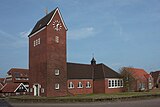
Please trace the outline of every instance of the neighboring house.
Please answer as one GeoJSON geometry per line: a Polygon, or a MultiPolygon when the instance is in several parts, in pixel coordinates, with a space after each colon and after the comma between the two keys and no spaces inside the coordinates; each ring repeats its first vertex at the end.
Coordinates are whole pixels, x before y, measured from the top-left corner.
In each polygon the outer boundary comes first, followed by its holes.
{"type": "Polygon", "coordinates": [[[96,64],[94,57],[91,63],[92,65],[85,64],[67,63],[66,44],[67,36],[66,38],[67,30],[68,30],[65,24],[61,14],[59,8],[57,8],[51,12],[38,21],[29,35],[29,73],[29,78],[30,80],[29,85],[30,95],[37,96],[65,96],[69,93],[70,94],[81,94],[100,93],[104,93],[121,92],[123,86],[123,82],[121,77],[120,79],[120,75],[108,67],[103,64],[96,64]]]}
{"type": "Polygon", "coordinates": [[[23,83],[6,83],[0,90],[0,96],[6,96],[19,95],[26,95],[27,91],[27,89],[24,85],[23,83]]]}
{"type": "Polygon", "coordinates": [[[131,91],[143,91],[150,90],[152,89],[154,84],[153,83],[153,79],[151,75],[147,73],[144,69],[134,68],[128,67],[124,67],[122,72],[124,73],[120,73],[124,75],[125,72],[127,74],[124,76],[125,86],[128,86],[124,88],[126,88],[126,90],[131,91]]]}
{"type": "Polygon", "coordinates": [[[15,68],[11,68],[13,69],[10,69],[7,73],[5,81],[5,83],[23,83],[28,90],[29,86],[29,70],[27,69],[15,68]]]}
{"type": "Polygon", "coordinates": [[[68,92],[73,95],[80,94],[84,94],[101,93],[107,93],[122,92],[123,88],[123,80],[118,73],[113,70],[105,65],[101,63],[102,64],[97,64],[94,62],[93,64],[93,61],[95,61],[94,57],[91,62],[91,64],[85,64],[71,63],[67,63],[67,70],[68,82],[67,80],[68,88],[68,92]]]}
{"type": "Polygon", "coordinates": [[[160,88],[160,71],[154,71],[156,72],[152,72],[150,73],[154,79],[154,87],[159,88],[160,88]]]}

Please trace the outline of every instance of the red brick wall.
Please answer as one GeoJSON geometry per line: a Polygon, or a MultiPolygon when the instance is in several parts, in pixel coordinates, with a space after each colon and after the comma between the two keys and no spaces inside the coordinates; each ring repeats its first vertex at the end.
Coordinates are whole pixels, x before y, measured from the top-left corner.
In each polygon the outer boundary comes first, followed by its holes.
{"type": "MultiPolygon", "coordinates": [[[[36,83],[40,84],[43,89],[44,87],[46,91],[46,80],[47,74],[46,70],[47,66],[46,67],[47,62],[46,57],[47,53],[46,55],[46,30],[47,29],[43,30],[37,34],[32,37],[29,38],[29,71],[30,69],[29,78],[29,82],[30,80],[29,84],[30,88],[33,88],[33,85],[36,83]],[[41,41],[40,45],[38,45],[34,47],[34,40],[38,39],[39,37],[40,39],[40,43],[41,41]]],[[[33,91],[31,94],[33,95],[33,91]]],[[[45,92],[44,94],[46,94],[45,92]]]]}
{"type": "Polygon", "coordinates": [[[105,79],[105,93],[112,93],[123,92],[124,88],[123,90],[123,87],[119,88],[108,88],[108,79],[105,79]]]}
{"type": "Polygon", "coordinates": [[[64,25],[60,31],[55,31],[53,28],[53,22],[56,20],[58,20],[61,21],[61,23],[63,26],[62,22],[59,15],[58,12],[55,15],[55,16],[51,22],[47,27],[47,86],[48,84],[47,91],[47,96],[63,96],[67,95],[67,70],[66,65],[67,67],[66,58],[66,31],[64,27],[64,25]],[[58,68],[60,70],[60,74],[59,76],[55,76],[54,74],[54,70],[58,68]],[[55,90],[54,88],[56,83],[60,84],[60,88],[59,90],[55,90]],[[58,36],[59,38],[59,43],[56,43],[55,40],[55,36],[58,36]]]}
{"type": "Polygon", "coordinates": [[[71,95],[84,94],[92,94],[93,92],[93,80],[89,79],[78,79],[80,80],[76,79],[69,79],[67,82],[68,87],[69,87],[69,83],[72,82],[74,84],[74,88],[68,88],[68,92],[70,92],[67,94],[71,95]],[[78,84],[78,82],[82,82],[83,86],[83,88],[77,88],[78,84]],[[90,82],[91,86],[91,88],[86,88],[86,83],[89,82],[90,82]]]}
{"type": "Polygon", "coordinates": [[[94,93],[98,94],[96,93],[105,93],[105,80],[103,79],[97,79],[95,80],[94,81],[94,89],[93,87],[94,93]]]}
{"type": "MultiPolygon", "coordinates": [[[[62,22],[58,13],[56,12],[55,16],[52,20],[50,24],[45,29],[33,36],[29,38],[29,57],[30,83],[30,88],[33,88],[33,85],[36,83],[40,84],[42,89],[43,87],[44,89],[44,93],[41,93],[41,90],[40,92],[40,96],[63,96],[67,95],[67,79],[66,60],[66,31],[63,25],[62,28],[60,31],[55,31],[53,28],[53,21],[56,20],[60,20],[62,24],[62,22]],[[33,45],[33,41],[37,39],[40,38],[40,45],[38,45],[34,47],[33,45]],[[60,74],[59,76],[55,76],[54,70],[56,69],[58,69],[60,70],[60,74]],[[57,82],[60,86],[60,88],[59,90],[55,90],[55,85],[57,82]],[[55,40],[55,36],[59,36],[59,43],[56,43],[55,40]]],[[[31,94],[33,95],[33,91],[31,94]]]]}

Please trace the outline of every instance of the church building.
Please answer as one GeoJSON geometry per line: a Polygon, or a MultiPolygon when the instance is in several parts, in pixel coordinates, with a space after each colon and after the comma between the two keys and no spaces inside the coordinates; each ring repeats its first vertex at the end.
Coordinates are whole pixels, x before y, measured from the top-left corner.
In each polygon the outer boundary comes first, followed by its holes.
{"type": "Polygon", "coordinates": [[[30,95],[37,96],[47,96],[45,97],[54,96],[61,96],[81,94],[103,93],[107,93],[120,92],[123,90],[123,81],[119,74],[110,68],[103,64],[96,64],[96,60],[94,58],[91,60],[91,64],[83,64],[73,63],[67,62],[66,51],[66,42],[67,26],[66,26],[61,14],[59,8],[57,8],[51,12],[38,21],[31,32],[28,37],[29,37],[29,91],[30,95]]]}

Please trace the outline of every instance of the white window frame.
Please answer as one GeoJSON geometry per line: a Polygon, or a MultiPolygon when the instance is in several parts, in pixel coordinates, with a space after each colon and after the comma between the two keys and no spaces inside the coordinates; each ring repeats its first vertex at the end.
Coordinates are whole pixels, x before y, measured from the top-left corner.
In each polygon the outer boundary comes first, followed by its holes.
{"type": "Polygon", "coordinates": [[[91,88],[91,85],[89,81],[86,83],[86,88],[91,88]]]}
{"type": "Polygon", "coordinates": [[[60,75],[60,70],[59,69],[55,69],[54,71],[56,76],[60,75]]]}
{"type": "Polygon", "coordinates": [[[73,82],[69,82],[69,89],[73,89],[74,87],[74,86],[73,82]]]}
{"type": "Polygon", "coordinates": [[[119,88],[123,87],[123,79],[108,79],[108,88],[119,88]],[[119,84],[118,82],[119,80],[119,84]],[[110,85],[109,86],[109,84],[110,84],[110,85]]]}
{"type": "Polygon", "coordinates": [[[76,88],[83,88],[83,86],[82,82],[78,82],[78,87],[76,88]]]}
{"type": "Polygon", "coordinates": [[[55,84],[55,89],[58,90],[60,89],[60,87],[58,83],[55,84]]]}

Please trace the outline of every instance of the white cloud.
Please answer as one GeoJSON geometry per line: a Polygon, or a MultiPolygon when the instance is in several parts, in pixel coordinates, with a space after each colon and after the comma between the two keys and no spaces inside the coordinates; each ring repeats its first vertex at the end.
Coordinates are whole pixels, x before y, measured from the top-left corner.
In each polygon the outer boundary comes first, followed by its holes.
{"type": "Polygon", "coordinates": [[[80,39],[84,39],[95,35],[95,32],[93,27],[85,27],[87,28],[83,28],[74,30],[68,32],[68,39],[79,40],[80,39]]]}
{"type": "Polygon", "coordinates": [[[0,42],[1,40],[0,45],[0,47],[7,47],[7,48],[11,47],[18,48],[22,47],[26,47],[27,45],[28,39],[27,41],[28,37],[28,33],[29,34],[31,30],[22,32],[21,31],[18,35],[14,34],[13,35],[9,33],[2,30],[0,30],[0,36],[1,34],[0,42]]]}
{"type": "Polygon", "coordinates": [[[32,29],[30,29],[27,31],[20,32],[20,36],[23,38],[28,38],[28,36],[30,33],[32,29]]]}

